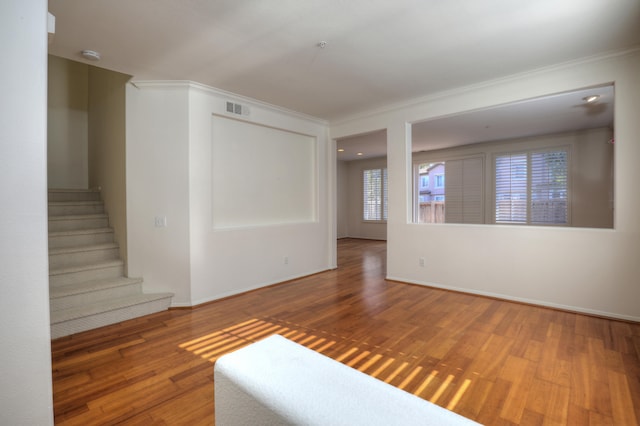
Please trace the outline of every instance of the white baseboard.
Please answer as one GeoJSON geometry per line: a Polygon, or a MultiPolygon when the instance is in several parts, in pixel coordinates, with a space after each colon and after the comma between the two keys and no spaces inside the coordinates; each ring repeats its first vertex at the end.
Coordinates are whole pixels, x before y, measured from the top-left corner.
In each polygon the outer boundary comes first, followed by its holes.
{"type": "MultiPolygon", "coordinates": [[[[593,309],[570,305],[559,304],[547,301],[519,297],[503,294],[446,285],[435,283],[416,280],[411,280],[387,275],[386,279],[398,282],[418,285],[469,294],[489,297],[504,300],[551,308],[566,311],[634,322],[640,322],[640,317],[593,309]]],[[[321,269],[316,271],[312,271],[301,275],[286,277],[280,280],[268,282],[264,282],[256,285],[217,294],[213,296],[196,300],[191,303],[179,302],[172,302],[171,308],[189,308],[213,301],[222,299],[277,284],[326,271],[331,269],[321,269]]]]}
{"type": "Polygon", "coordinates": [[[292,280],[301,278],[330,270],[332,268],[328,268],[311,271],[299,275],[289,276],[275,281],[265,282],[251,286],[217,294],[212,296],[196,300],[191,303],[172,303],[171,306],[177,308],[194,307],[199,305],[228,297],[237,295],[273,285],[284,283],[292,280]]]}
{"type": "Polygon", "coordinates": [[[441,284],[401,278],[390,276],[385,279],[393,281],[419,285],[469,294],[489,297],[504,300],[551,308],[566,311],[591,315],[634,322],[640,322],[640,317],[592,309],[576,306],[560,304],[541,300],[524,298],[503,294],[445,285],[441,284]]]}
{"type": "Polygon", "coordinates": [[[343,237],[341,238],[360,239],[366,240],[381,241],[387,241],[387,239],[385,238],[378,238],[366,236],[360,236],[348,235],[350,236],[343,237]]]}

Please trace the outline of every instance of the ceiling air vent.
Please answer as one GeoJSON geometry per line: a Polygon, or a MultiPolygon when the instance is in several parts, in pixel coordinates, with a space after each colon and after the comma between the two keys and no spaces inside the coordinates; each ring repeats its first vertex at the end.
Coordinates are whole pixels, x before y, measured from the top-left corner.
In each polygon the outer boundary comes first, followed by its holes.
{"type": "Polygon", "coordinates": [[[242,115],[247,116],[249,115],[249,107],[239,104],[227,101],[226,104],[226,112],[238,115],[242,115]]]}

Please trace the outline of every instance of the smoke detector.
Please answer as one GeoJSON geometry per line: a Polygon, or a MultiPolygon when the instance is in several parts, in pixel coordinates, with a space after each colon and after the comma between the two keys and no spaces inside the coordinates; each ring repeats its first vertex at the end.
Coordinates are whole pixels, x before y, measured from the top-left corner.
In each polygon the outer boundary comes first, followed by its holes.
{"type": "Polygon", "coordinates": [[[80,53],[85,59],[93,61],[99,61],[101,57],[100,53],[96,51],[92,50],[84,50],[80,53]]]}

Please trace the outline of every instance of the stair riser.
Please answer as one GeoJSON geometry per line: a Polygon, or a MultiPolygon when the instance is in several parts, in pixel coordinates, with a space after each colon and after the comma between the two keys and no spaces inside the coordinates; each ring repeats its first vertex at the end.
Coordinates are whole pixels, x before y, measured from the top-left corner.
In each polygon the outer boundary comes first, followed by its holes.
{"type": "Polygon", "coordinates": [[[100,201],[100,193],[96,191],[71,191],[67,192],[61,191],[63,192],[48,192],[48,200],[51,202],[76,201],[100,201]]]}
{"type": "Polygon", "coordinates": [[[134,283],[127,285],[94,291],[90,292],[51,299],[50,304],[50,309],[52,312],[73,307],[115,298],[125,297],[142,293],[142,283],[134,283]]]}
{"type": "Polygon", "coordinates": [[[118,278],[124,275],[124,265],[119,265],[104,268],[73,272],[61,274],[50,275],[49,282],[51,286],[60,286],[95,280],[118,278]]]}
{"type": "Polygon", "coordinates": [[[53,339],[88,330],[154,313],[163,311],[169,308],[170,301],[170,297],[158,300],[98,314],[59,323],[52,324],[51,329],[51,338],[53,339]]]}
{"type": "Polygon", "coordinates": [[[112,248],[77,252],[60,254],[50,254],[49,259],[49,264],[50,268],[54,269],[77,266],[113,260],[117,260],[119,255],[119,251],[117,247],[112,248]]]}
{"type": "Polygon", "coordinates": [[[104,213],[104,207],[102,203],[96,204],[86,204],[88,205],[80,204],[58,205],[49,205],[48,210],[49,216],[77,215],[98,214],[104,213]]]}
{"type": "Polygon", "coordinates": [[[99,218],[66,219],[49,220],[49,231],[51,232],[75,230],[99,228],[108,227],[108,221],[107,217],[101,217],[99,218]]]}
{"type": "Polygon", "coordinates": [[[71,235],[49,236],[49,249],[73,247],[92,245],[97,244],[112,243],[114,240],[113,232],[98,232],[96,233],[92,233],[76,235],[71,235]]]}

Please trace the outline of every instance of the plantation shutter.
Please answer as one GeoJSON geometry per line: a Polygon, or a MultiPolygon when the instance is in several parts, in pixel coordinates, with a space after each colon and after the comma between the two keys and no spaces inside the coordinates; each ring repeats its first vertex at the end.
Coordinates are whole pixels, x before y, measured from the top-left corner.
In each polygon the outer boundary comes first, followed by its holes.
{"type": "Polygon", "coordinates": [[[387,190],[387,168],[382,169],[377,169],[363,170],[363,220],[387,220],[387,203],[388,199],[387,190]]]}
{"type": "Polygon", "coordinates": [[[496,223],[527,223],[527,153],[523,154],[509,154],[497,156],[495,160],[495,219],[496,223]]]}
{"type": "Polygon", "coordinates": [[[463,219],[463,167],[462,160],[450,160],[445,162],[445,223],[461,223],[463,219]]]}
{"type": "Polygon", "coordinates": [[[473,223],[477,224],[484,223],[484,203],[483,186],[484,180],[483,159],[478,158],[463,159],[463,185],[464,190],[463,197],[463,223],[473,223]]]}
{"type": "Polygon", "coordinates": [[[565,148],[559,150],[500,155],[496,157],[495,168],[495,223],[549,224],[568,224],[569,220],[568,207],[568,152],[565,148]]]}
{"type": "Polygon", "coordinates": [[[380,220],[380,206],[382,201],[380,192],[381,186],[381,169],[363,170],[363,220],[380,220]]]}
{"type": "Polygon", "coordinates": [[[483,162],[482,158],[469,158],[458,160],[450,160],[446,162],[445,171],[445,223],[484,223],[483,210],[483,184],[484,180],[483,173],[483,162]]]}
{"type": "Polygon", "coordinates": [[[568,182],[567,151],[531,152],[531,156],[530,219],[531,223],[538,224],[568,224],[568,218],[568,182]]]}

